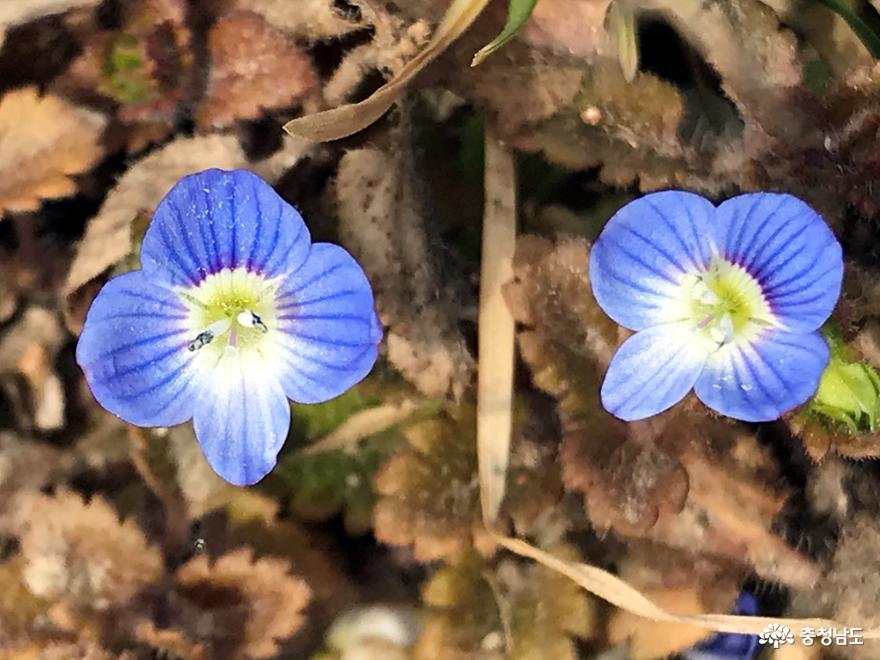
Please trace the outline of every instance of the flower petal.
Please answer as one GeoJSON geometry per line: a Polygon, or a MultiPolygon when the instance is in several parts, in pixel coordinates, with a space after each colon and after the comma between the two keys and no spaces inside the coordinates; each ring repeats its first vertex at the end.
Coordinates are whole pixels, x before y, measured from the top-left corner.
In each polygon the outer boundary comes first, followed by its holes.
{"type": "Polygon", "coordinates": [[[708,352],[713,344],[699,335],[695,335],[684,323],[657,326],[641,331],[625,341],[614,356],[602,384],[601,395],[603,407],[618,418],[628,421],[646,418],[666,410],[683,398],[693,386],[703,368],[708,352]]]}
{"type": "Polygon", "coordinates": [[[709,407],[725,415],[739,420],[756,422],[775,420],[788,411],[803,403],[815,393],[822,373],[829,359],[829,348],[819,332],[798,334],[776,329],[766,330],[749,344],[741,345],[732,343],[712,354],[695,386],[696,395],[709,407]]]}
{"type": "Polygon", "coordinates": [[[199,283],[209,274],[228,268],[246,267],[249,271],[261,273],[269,278],[298,269],[307,257],[310,245],[310,235],[299,213],[276,193],[270,185],[251,172],[244,170],[227,171],[211,169],[182,178],[162,200],[145,235],[141,251],[142,267],[151,281],[177,286],[191,286],[199,283]]]}
{"type": "Polygon", "coordinates": [[[665,191],[646,195],[625,205],[609,221],[592,248],[590,260],[590,277],[594,294],[601,308],[620,325],[637,330],[673,320],[677,309],[682,275],[704,270],[714,254],[714,231],[712,221],[715,208],[709,201],[695,194],[678,191],[665,191]]]}
{"type": "Polygon", "coordinates": [[[383,332],[376,316],[371,288],[363,271],[351,255],[338,245],[320,243],[313,245],[307,263],[281,285],[278,299],[279,329],[276,344],[284,365],[280,373],[285,393],[293,400],[302,403],[318,403],[336,397],[364,378],[372,368],[378,355],[378,347],[383,332]]]}
{"type": "Polygon", "coordinates": [[[290,407],[282,388],[272,369],[263,360],[228,347],[202,392],[197,403],[194,416],[194,430],[203,452],[214,471],[233,485],[242,486],[254,484],[270,472],[277,462],[277,456],[287,436],[290,423],[290,407]]]}
{"type": "Polygon", "coordinates": [[[82,333],[77,344],[76,357],[94,396],[104,408],[128,422],[141,426],[169,426],[181,423],[192,417],[191,393],[197,387],[199,371],[193,354],[186,349],[190,338],[185,324],[187,311],[176,294],[165,288],[152,285],[141,270],[126,273],[109,281],[101,290],[89,310],[82,333]]]}
{"type": "Polygon", "coordinates": [[[829,316],[839,298],[843,273],[842,250],[834,235],[820,215],[801,200],[787,194],[753,193],[730,198],[718,208],[718,230],[722,249],[727,259],[744,267],[761,285],[771,309],[782,324],[789,330],[807,332],[817,329],[829,316]]]}

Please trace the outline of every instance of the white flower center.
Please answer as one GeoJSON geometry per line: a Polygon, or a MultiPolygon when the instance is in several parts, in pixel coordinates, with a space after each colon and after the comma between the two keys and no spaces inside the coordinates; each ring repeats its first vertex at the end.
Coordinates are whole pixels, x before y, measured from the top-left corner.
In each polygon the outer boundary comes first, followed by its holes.
{"type": "Polygon", "coordinates": [[[682,283],[684,320],[691,323],[695,332],[721,347],[736,341],[747,341],[764,328],[776,326],[778,322],[772,312],[759,282],[743,268],[720,257],[715,257],[705,272],[684,276],[682,283]]]}
{"type": "Polygon", "coordinates": [[[276,319],[276,284],[242,268],[232,270],[225,269],[208,277],[197,288],[180,291],[189,309],[187,324],[192,330],[193,336],[188,346],[189,351],[217,351],[218,356],[227,350],[257,350],[276,319]]]}

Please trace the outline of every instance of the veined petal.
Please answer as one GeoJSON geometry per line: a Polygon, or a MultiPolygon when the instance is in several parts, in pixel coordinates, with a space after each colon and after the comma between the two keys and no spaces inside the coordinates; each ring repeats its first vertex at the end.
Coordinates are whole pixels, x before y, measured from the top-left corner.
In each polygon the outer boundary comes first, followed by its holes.
{"type": "Polygon", "coordinates": [[[752,422],[771,421],[806,401],[815,393],[822,373],[829,359],[829,348],[819,332],[797,334],[778,329],[767,329],[748,344],[731,343],[711,355],[703,372],[695,384],[695,391],[699,399],[711,408],[729,417],[752,422]]]}
{"type": "Polygon", "coordinates": [[[683,398],[693,386],[702,370],[713,343],[696,334],[684,322],[658,326],[640,331],[625,341],[614,356],[602,383],[601,396],[603,407],[618,418],[628,421],[646,418],[666,410],[683,398]]]}
{"type": "Polygon", "coordinates": [[[203,452],[213,469],[223,478],[234,485],[243,486],[256,483],[272,470],[277,461],[277,456],[286,438],[290,423],[290,407],[283,390],[272,368],[256,356],[228,347],[217,364],[197,403],[194,416],[194,430],[203,452]]]}
{"type": "Polygon", "coordinates": [[[351,255],[338,245],[320,243],[313,246],[306,264],[284,282],[279,289],[278,306],[278,331],[275,335],[275,345],[283,365],[279,371],[284,390],[288,397],[300,403],[318,403],[336,397],[365,377],[374,365],[382,335],[381,327],[376,316],[372,292],[365,274],[351,255]]]}
{"type": "Polygon", "coordinates": [[[141,426],[169,426],[181,423],[192,417],[193,403],[191,396],[199,381],[199,371],[194,355],[186,349],[191,338],[185,325],[187,310],[171,290],[151,284],[140,269],[114,278],[103,287],[92,304],[77,345],[76,358],[96,399],[104,408],[128,422],[141,426]]]}
{"type": "Polygon", "coordinates": [[[716,209],[709,201],[695,194],[678,191],[665,191],[647,195],[625,205],[609,221],[592,248],[590,259],[590,276],[593,292],[601,308],[620,325],[636,330],[675,320],[680,309],[681,283],[684,275],[704,271],[715,251],[712,217],[716,209]]]}
{"type": "Polygon", "coordinates": [[[842,250],[835,237],[819,214],[798,198],[786,194],[754,193],[733,197],[718,207],[718,230],[722,250],[728,260],[745,268],[760,284],[772,311],[785,328],[794,331],[807,332],[817,329],[829,316],[839,298],[843,273],[842,250]]]}
{"type": "Polygon", "coordinates": [[[293,271],[300,267],[307,257],[310,245],[310,235],[299,213],[276,193],[270,185],[251,172],[244,170],[227,171],[211,169],[184,177],[168,193],[157,208],[143,241],[141,252],[141,264],[149,279],[157,283],[176,286],[191,286],[200,283],[208,275],[226,268],[233,269],[242,267],[270,278],[293,271]]]}

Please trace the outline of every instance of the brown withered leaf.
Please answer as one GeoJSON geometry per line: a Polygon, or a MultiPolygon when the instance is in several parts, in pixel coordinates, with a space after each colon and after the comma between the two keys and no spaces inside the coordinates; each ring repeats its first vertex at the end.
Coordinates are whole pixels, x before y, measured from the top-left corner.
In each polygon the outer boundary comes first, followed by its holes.
{"type": "MultiPolygon", "coordinates": [[[[735,565],[648,543],[630,542],[626,556],[619,563],[619,575],[649,598],[667,611],[684,615],[724,612],[729,611],[739,591],[740,581],[745,578],[747,571],[735,565]]],[[[629,640],[628,649],[631,660],[650,660],[668,657],[697,643],[712,633],[707,629],[687,624],[662,623],[639,617],[627,611],[615,609],[608,622],[608,638],[612,645],[629,640]]]]}
{"type": "Polygon", "coordinates": [[[618,342],[618,328],[595,303],[588,279],[588,244],[581,240],[567,240],[555,245],[546,239],[524,235],[519,240],[514,261],[514,281],[505,286],[504,295],[515,318],[527,327],[518,334],[519,349],[531,370],[534,383],[559,401],[558,410],[563,422],[564,440],[561,451],[562,476],[567,490],[585,494],[585,504],[593,524],[599,529],[613,528],[632,532],[649,530],[663,511],[679,511],[687,494],[687,475],[677,459],[652,442],[666,416],[652,422],[627,425],[604,411],[599,400],[599,386],[601,375],[611,358],[618,342]]]}
{"type": "Polygon", "coordinates": [[[22,573],[24,562],[20,556],[0,564],[0,656],[4,650],[24,644],[32,635],[35,621],[48,610],[49,602],[37,597],[28,591],[22,573]]]}
{"type": "Polygon", "coordinates": [[[739,425],[701,413],[684,413],[667,427],[657,442],[678,457],[688,474],[689,490],[681,513],[661,515],[648,536],[667,545],[735,562],[747,562],[760,577],[783,584],[805,588],[814,583],[820,571],[813,561],[788,546],[772,529],[773,522],[787,500],[788,493],[779,486],[778,467],[766,448],[762,447],[754,436],[739,425]]]}
{"type": "MultiPolygon", "coordinates": [[[[860,510],[845,521],[840,533],[840,538],[829,565],[814,588],[793,591],[788,613],[794,616],[829,616],[841,621],[857,621],[859,626],[870,629],[880,625],[877,604],[877,596],[880,585],[880,565],[876,548],[880,540],[880,529],[875,514],[860,510]]],[[[846,657],[856,660],[872,660],[877,652],[871,647],[877,643],[866,640],[864,646],[854,646],[846,652],[846,657]]]]}
{"type": "Polygon", "coordinates": [[[403,430],[409,445],[392,456],[378,472],[375,483],[379,498],[374,510],[375,536],[382,542],[400,546],[412,545],[416,560],[425,561],[455,557],[477,543],[486,551],[494,549],[484,532],[480,520],[478,482],[476,467],[475,421],[473,408],[467,407],[441,413],[437,417],[415,423],[403,430]]]}
{"type": "Polygon", "coordinates": [[[36,87],[26,87],[6,93],[0,100],[0,217],[7,212],[33,211],[39,208],[42,200],[70,196],[76,192],[76,184],[72,177],[90,168],[104,154],[99,141],[107,120],[102,114],[75,106],[54,95],[40,96],[36,87]]]}
{"type": "Polygon", "coordinates": [[[585,508],[594,527],[602,532],[612,528],[621,534],[639,536],[651,533],[651,529],[664,514],[675,514],[681,511],[688,495],[690,477],[678,457],[663,448],[655,445],[650,432],[636,433],[643,425],[630,430],[621,422],[606,420],[604,426],[592,425],[571,430],[565,434],[560,454],[563,468],[563,478],[567,491],[583,493],[585,508]]]}
{"type": "Polygon", "coordinates": [[[104,610],[114,604],[125,603],[147,585],[158,579],[163,571],[162,557],[156,548],[149,545],[143,533],[132,520],[120,521],[116,512],[106,500],[97,495],[86,504],[77,494],[62,492],[54,497],[42,496],[33,499],[27,515],[27,524],[21,539],[22,554],[25,559],[24,577],[30,592],[41,597],[62,600],[79,609],[104,610]]]}
{"type": "MultiPolygon", "coordinates": [[[[584,73],[583,62],[563,60],[515,42],[506,45],[502,56],[491,57],[477,67],[462,67],[451,76],[449,83],[454,92],[487,109],[494,117],[494,125],[504,138],[522,133],[529,133],[534,125],[554,115],[563,108],[572,104],[581,89],[584,73]]],[[[466,40],[454,47],[458,52],[471,46],[466,40]]]]}
{"type": "Polygon", "coordinates": [[[154,657],[166,658],[179,658],[183,660],[209,660],[204,644],[190,642],[178,629],[160,629],[151,621],[144,621],[135,628],[135,636],[138,641],[153,649],[154,657]]]}
{"type": "Polygon", "coordinates": [[[72,9],[93,7],[99,4],[99,0],[23,0],[22,2],[8,3],[0,3],[0,46],[2,46],[7,30],[11,28],[37,19],[42,17],[65,12],[72,9]]]}
{"type": "Polygon", "coordinates": [[[62,383],[53,365],[63,344],[67,338],[60,320],[53,310],[33,305],[25,309],[19,321],[0,334],[0,385],[11,401],[16,421],[21,427],[28,430],[50,431],[60,429],[64,424],[65,398],[62,383]]]}
{"type": "Polygon", "coordinates": [[[422,185],[417,176],[416,157],[410,144],[402,138],[391,153],[372,148],[349,151],[341,160],[335,189],[339,220],[339,238],[356,257],[370,278],[376,296],[378,313],[388,332],[385,343],[389,362],[426,396],[441,397],[451,393],[456,398],[462,396],[474,369],[474,362],[456,321],[457,311],[462,307],[450,285],[444,285],[432,255],[425,226],[428,215],[423,202],[422,185]]]}
{"type": "Polygon", "coordinates": [[[51,643],[41,650],[38,656],[38,660],[136,660],[134,653],[124,652],[120,654],[109,651],[98,643],[89,639],[77,642],[63,642],[51,643]]]}
{"type": "Polygon", "coordinates": [[[880,456],[880,433],[854,434],[842,428],[835,429],[816,416],[803,411],[793,416],[786,421],[793,434],[801,440],[805,450],[811,459],[817,463],[823,460],[832,450],[840,455],[855,459],[874,458],[880,456]]]}
{"type": "Polygon", "coordinates": [[[513,266],[515,279],[504,286],[503,292],[514,319],[528,327],[518,334],[518,342],[523,358],[530,367],[535,384],[559,401],[561,411],[570,417],[593,414],[599,407],[597,396],[599,375],[609,363],[618,343],[618,327],[600,309],[593,296],[588,277],[588,258],[589,246],[586,241],[574,239],[562,241],[555,245],[549,240],[534,236],[521,236],[518,240],[513,266]]]}
{"type": "Polygon", "coordinates": [[[543,0],[536,4],[528,21],[520,34],[522,38],[537,48],[543,47],[588,59],[598,55],[607,54],[610,46],[604,26],[605,17],[610,0],[543,0]]]}
{"type": "Polygon", "coordinates": [[[253,12],[238,11],[222,16],[208,34],[208,46],[211,62],[207,91],[196,111],[197,122],[204,128],[229,126],[237,120],[257,119],[264,110],[293,106],[317,89],[317,74],[308,55],[287,38],[286,34],[253,12]]]}
{"type": "Polygon", "coordinates": [[[337,37],[352,31],[368,27],[374,23],[375,15],[369,3],[358,0],[350,0],[346,4],[353,7],[352,11],[343,11],[331,0],[298,0],[295,4],[284,0],[233,0],[233,7],[237,9],[251,11],[264,17],[267,22],[299,39],[326,40],[337,37]]]}
{"type": "Polygon", "coordinates": [[[269,557],[254,560],[251,549],[240,549],[223,555],[213,563],[203,553],[179,568],[174,577],[176,597],[172,605],[175,610],[174,620],[192,642],[204,644],[214,658],[267,658],[279,652],[279,640],[292,636],[305,621],[303,610],[310,600],[311,590],[300,578],[290,575],[290,564],[285,560],[269,557]]]}

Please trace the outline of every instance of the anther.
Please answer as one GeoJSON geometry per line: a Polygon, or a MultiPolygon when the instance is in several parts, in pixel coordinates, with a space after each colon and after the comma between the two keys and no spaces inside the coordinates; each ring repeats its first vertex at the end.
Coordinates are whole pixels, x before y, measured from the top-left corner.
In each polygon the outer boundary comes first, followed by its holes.
{"type": "Polygon", "coordinates": [[[200,349],[211,342],[214,338],[213,333],[209,330],[205,330],[197,335],[196,338],[189,342],[188,347],[189,352],[193,352],[200,349]]]}
{"type": "Polygon", "coordinates": [[[230,327],[230,321],[227,319],[221,319],[212,323],[204,330],[197,335],[193,340],[188,343],[188,350],[191,352],[197,351],[213,341],[216,337],[221,335],[228,331],[230,327]]]}
{"type": "Polygon", "coordinates": [[[268,328],[259,315],[249,310],[241,311],[237,316],[238,323],[244,327],[253,327],[258,328],[261,332],[266,333],[268,332],[268,328]]]}

